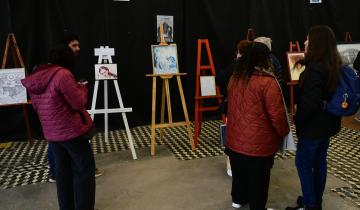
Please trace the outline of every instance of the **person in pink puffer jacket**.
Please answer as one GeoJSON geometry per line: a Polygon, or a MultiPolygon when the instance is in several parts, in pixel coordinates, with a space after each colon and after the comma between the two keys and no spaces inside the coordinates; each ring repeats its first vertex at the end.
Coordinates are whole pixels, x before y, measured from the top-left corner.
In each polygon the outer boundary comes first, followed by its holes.
{"type": "Polygon", "coordinates": [[[66,46],[57,46],[51,50],[49,56],[50,64],[41,65],[28,77],[22,80],[22,83],[26,88],[30,96],[33,105],[38,114],[42,127],[45,139],[51,144],[54,153],[56,164],[56,179],[58,199],[60,210],[93,210],[95,199],[95,163],[91,147],[85,135],[91,131],[93,124],[89,114],[86,110],[86,106],[88,99],[88,91],[85,84],[81,84],[75,81],[74,76],[70,70],[74,63],[74,56],[70,49],[66,46]]]}

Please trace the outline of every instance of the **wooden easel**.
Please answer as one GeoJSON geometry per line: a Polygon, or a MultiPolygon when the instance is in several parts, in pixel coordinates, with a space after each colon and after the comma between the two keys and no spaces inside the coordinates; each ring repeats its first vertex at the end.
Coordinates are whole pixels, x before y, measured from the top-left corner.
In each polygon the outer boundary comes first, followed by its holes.
{"type": "Polygon", "coordinates": [[[345,43],[348,43],[352,42],[352,38],[351,37],[350,32],[345,32],[345,38],[344,39],[345,43]]]}
{"type": "MultiPolygon", "coordinates": [[[[189,118],[184,95],[180,76],[187,74],[185,73],[178,73],[176,74],[168,74],[164,75],[158,74],[147,74],[146,77],[152,77],[153,82],[152,85],[152,111],[151,134],[151,156],[155,155],[156,139],[156,128],[160,128],[160,140],[163,136],[163,128],[168,128],[180,126],[186,126],[187,128],[189,138],[191,146],[193,150],[195,149],[194,145],[194,141],[192,135],[189,118]],[[176,77],[180,95],[183,110],[185,119],[185,121],[181,122],[173,122],[172,115],[171,102],[170,95],[169,80],[175,76],[176,77]],[[162,89],[161,112],[161,120],[160,124],[156,124],[156,90],[157,80],[158,76],[162,81],[162,89]],[[164,123],[165,105],[167,106],[168,123],[164,123]]],[[[160,28],[160,37],[161,41],[160,45],[164,46],[168,45],[165,40],[163,30],[163,26],[161,23],[160,28]]]]}
{"type": "MultiPolygon", "coordinates": [[[[117,95],[118,100],[120,108],[116,108],[108,109],[108,81],[104,79],[104,109],[96,109],[96,103],[99,83],[99,79],[95,81],[94,90],[93,94],[91,110],[87,110],[91,115],[92,119],[94,119],[94,114],[104,114],[105,126],[105,132],[104,130],[105,138],[105,142],[109,143],[108,142],[108,113],[121,113],[125,127],[133,159],[137,159],[137,156],[135,150],[131,133],[126,116],[126,112],[132,112],[132,108],[125,108],[122,99],[117,79],[113,80],[113,81],[117,95]]],[[[109,64],[112,63],[112,58],[115,54],[114,52],[114,48],[105,47],[101,46],[100,48],[95,49],[95,56],[98,56],[98,64],[102,64],[104,60],[107,60],[109,64]]]]}
{"type": "MultiPolygon", "coordinates": [[[[8,57],[8,53],[10,49],[11,49],[13,61],[13,64],[15,68],[25,68],[25,66],[16,41],[15,35],[13,33],[9,33],[7,37],[3,56],[1,68],[4,69],[6,68],[8,57]]],[[[22,106],[25,120],[25,123],[27,131],[28,142],[31,142],[32,138],[31,131],[28,114],[26,105],[32,104],[31,103],[30,99],[25,103],[24,103],[0,105],[0,107],[17,106],[22,106]]],[[[25,75],[27,75],[26,69],[25,71],[25,75]]]]}
{"type": "MultiPolygon", "coordinates": [[[[208,39],[198,39],[197,57],[196,80],[195,108],[194,127],[194,143],[196,148],[198,144],[198,138],[201,132],[202,123],[203,119],[203,112],[209,111],[213,111],[218,110],[222,101],[222,96],[220,93],[219,88],[216,84],[216,95],[208,96],[201,96],[200,91],[200,76],[216,76],[216,73],[213,61],[209,43],[208,39]],[[203,44],[206,48],[207,57],[209,61],[209,65],[202,65],[201,58],[202,54],[201,52],[203,44]],[[210,99],[216,99],[217,103],[215,106],[204,106],[204,101],[210,99]]],[[[222,113],[222,120],[225,124],[225,117],[222,113]]]]}
{"type": "Polygon", "coordinates": [[[252,28],[249,28],[247,31],[246,39],[249,41],[254,41],[255,37],[254,32],[252,28]]]}
{"type": "MultiPolygon", "coordinates": [[[[293,123],[293,118],[295,110],[294,109],[294,86],[298,85],[300,83],[297,81],[291,81],[291,79],[289,83],[288,81],[287,84],[290,88],[290,106],[291,120],[293,123]]],[[[295,52],[296,49],[296,52],[301,52],[301,50],[299,42],[297,40],[294,44],[291,40],[289,43],[289,52],[295,52]]]]}

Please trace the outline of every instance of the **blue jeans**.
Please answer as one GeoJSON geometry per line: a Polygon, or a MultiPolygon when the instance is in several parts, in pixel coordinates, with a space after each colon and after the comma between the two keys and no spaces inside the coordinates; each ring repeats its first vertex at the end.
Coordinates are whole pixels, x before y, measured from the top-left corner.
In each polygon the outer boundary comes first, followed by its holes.
{"type": "Polygon", "coordinates": [[[60,210],[94,210],[95,198],[95,163],[93,153],[89,143],[87,139],[83,137],[79,137],[68,141],[60,142],[51,142],[51,146],[55,157],[56,165],[56,180],[58,199],[60,210]]]}
{"type": "Polygon", "coordinates": [[[54,155],[52,149],[51,143],[48,143],[48,161],[50,170],[50,174],[52,177],[56,177],[56,165],[54,155]]]}
{"type": "Polygon", "coordinates": [[[320,139],[299,139],[297,146],[296,158],[295,162],[300,180],[303,194],[303,204],[309,207],[321,206],[323,194],[325,188],[327,173],[327,153],[329,145],[329,138],[324,138],[320,139]]]}

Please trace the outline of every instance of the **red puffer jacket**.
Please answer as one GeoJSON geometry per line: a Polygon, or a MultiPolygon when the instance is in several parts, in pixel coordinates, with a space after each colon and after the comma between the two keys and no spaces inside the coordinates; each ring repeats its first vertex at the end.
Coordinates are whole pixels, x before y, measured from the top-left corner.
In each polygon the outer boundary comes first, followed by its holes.
{"type": "Polygon", "coordinates": [[[283,103],[280,89],[274,77],[263,73],[261,76],[257,71],[250,78],[247,86],[240,81],[237,82],[231,81],[228,88],[228,112],[226,144],[228,148],[235,152],[250,156],[257,156],[262,157],[274,155],[278,151],[282,138],[288,134],[289,130],[285,109],[283,103]]]}
{"type": "Polygon", "coordinates": [[[93,125],[92,119],[86,110],[86,106],[88,98],[88,92],[86,87],[77,83],[73,75],[69,70],[57,65],[47,64],[37,68],[32,75],[22,80],[22,84],[25,86],[29,93],[34,107],[38,114],[42,126],[45,139],[49,141],[64,141],[73,139],[82,135],[90,131],[93,125]]]}

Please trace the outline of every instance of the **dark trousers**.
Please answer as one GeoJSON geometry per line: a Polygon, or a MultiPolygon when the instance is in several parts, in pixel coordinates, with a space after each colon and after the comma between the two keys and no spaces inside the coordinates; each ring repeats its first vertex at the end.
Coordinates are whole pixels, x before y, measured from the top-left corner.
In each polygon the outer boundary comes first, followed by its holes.
{"type": "Polygon", "coordinates": [[[50,174],[52,177],[56,177],[56,166],[54,154],[52,150],[52,148],[51,143],[48,143],[48,160],[50,172],[50,174]]]}
{"type": "Polygon", "coordinates": [[[61,142],[52,142],[51,146],[54,153],[56,164],[56,180],[58,199],[60,210],[93,210],[95,201],[95,163],[93,153],[87,138],[80,137],[72,140],[61,142]]]}
{"type": "MultiPolygon", "coordinates": [[[[258,163],[255,167],[250,164],[245,162],[244,158],[238,158],[235,156],[230,156],[230,160],[232,172],[232,191],[231,193],[233,202],[235,203],[245,205],[243,204],[249,203],[250,207],[250,210],[265,210],[265,208],[268,196],[268,192],[270,176],[271,167],[258,167],[258,163]]],[[[252,158],[248,156],[247,159],[251,161],[252,158]]],[[[268,157],[273,159],[275,157],[268,157]]]]}
{"type": "Polygon", "coordinates": [[[300,139],[298,140],[296,156],[295,162],[300,180],[303,194],[303,204],[310,207],[321,206],[324,189],[325,189],[327,173],[327,153],[329,145],[329,141],[328,137],[323,139],[300,139]]]}

